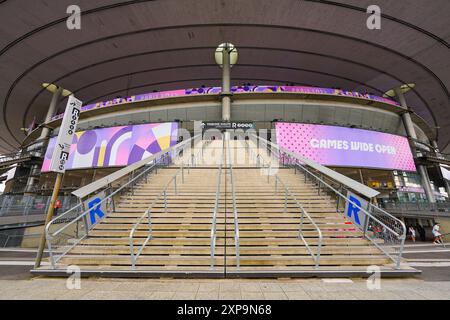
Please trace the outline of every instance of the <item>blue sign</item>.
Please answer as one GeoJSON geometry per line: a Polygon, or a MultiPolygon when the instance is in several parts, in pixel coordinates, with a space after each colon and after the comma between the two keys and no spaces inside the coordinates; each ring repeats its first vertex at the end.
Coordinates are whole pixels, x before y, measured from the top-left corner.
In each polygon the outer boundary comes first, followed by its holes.
{"type": "Polygon", "coordinates": [[[367,217],[363,210],[368,210],[368,202],[360,197],[348,191],[347,196],[350,201],[347,201],[345,211],[347,217],[356,225],[361,229],[364,229],[365,224],[367,217]]]}
{"type": "Polygon", "coordinates": [[[86,216],[86,223],[88,224],[88,228],[90,229],[107,215],[108,211],[107,201],[102,201],[106,196],[105,192],[103,191],[84,201],[84,207],[88,209],[88,213],[86,216]]]}
{"type": "Polygon", "coordinates": [[[347,216],[355,222],[356,224],[361,225],[361,223],[358,214],[361,209],[360,210],[361,204],[361,202],[353,196],[350,196],[349,199],[350,200],[348,205],[347,216]],[[352,217],[353,215],[353,219],[352,217]]]}
{"type": "Polygon", "coordinates": [[[88,203],[89,212],[90,220],[90,224],[93,225],[96,223],[96,215],[101,219],[105,215],[103,211],[102,210],[100,203],[102,201],[101,198],[95,198],[88,203]]]}

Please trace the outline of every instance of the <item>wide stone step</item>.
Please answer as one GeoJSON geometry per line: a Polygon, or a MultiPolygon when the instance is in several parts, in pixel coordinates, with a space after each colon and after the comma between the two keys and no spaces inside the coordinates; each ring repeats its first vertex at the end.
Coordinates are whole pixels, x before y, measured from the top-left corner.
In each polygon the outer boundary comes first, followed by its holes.
{"type": "MultiPolygon", "coordinates": [[[[240,265],[257,266],[294,266],[315,265],[314,259],[309,256],[278,256],[274,257],[256,256],[244,256],[240,258],[240,265]]],[[[210,256],[185,256],[177,255],[169,257],[165,256],[144,256],[139,257],[136,263],[138,265],[163,265],[168,266],[172,265],[181,266],[194,266],[209,265],[211,261],[210,256]]],[[[131,265],[131,261],[129,256],[115,255],[107,255],[103,256],[95,255],[72,255],[62,259],[62,263],[81,265],[131,265]]],[[[349,255],[336,257],[322,256],[320,263],[322,265],[360,265],[383,264],[390,262],[384,256],[378,255],[349,255]]],[[[232,256],[227,258],[227,264],[232,265],[236,265],[236,258],[232,256]]],[[[222,257],[215,257],[215,265],[221,265],[226,260],[222,257]]]]}

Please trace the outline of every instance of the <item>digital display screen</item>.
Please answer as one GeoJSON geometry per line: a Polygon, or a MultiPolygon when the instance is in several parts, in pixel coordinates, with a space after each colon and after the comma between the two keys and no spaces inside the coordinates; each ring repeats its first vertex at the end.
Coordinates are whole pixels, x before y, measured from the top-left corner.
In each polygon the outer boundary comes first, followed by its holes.
{"type": "MultiPolygon", "coordinates": [[[[177,143],[178,129],[178,122],[170,122],[168,123],[158,123],[113,127],[76,132],[71,147],[68,163],[66,169],[96,168],[120,166],[127,166],[159,152],[167,149],[177,143]]],[[[55,147],[56,137],[50,139],[41,171],[48,172],[50,165],[52,154],[55,147]]]]}
{"type": "MultiPolygon", "coordinates": [[[[396,106],[400,106],[396,101],[366,93],[364,94],[357,92],[338,89],[301,86],[274,86],[260,85],[258,86],[234,86],[230,88],[230,91],[235,94],[244,93],[296,93],[312,95],[322,95],[343,96],[375,101],[390,104],[396,106]]],[[[87,105],[82,107],[82,112],[95,109],[136,102],[185,96],[212,94],[217,95],[221,93],[221,87],[202,87],[198,88],[185,89],[147,93],[123,98],[119,98],[87,105]]],[[[53,120],[62,118],[63,114],[60,114],[53,117],[53,120]]]]}
{"type": "Polygon", "coordinates": [[[413,157],[407,137],[372,131],[342,127],[322,125],[277,122],[275,126],[276,132],[277,142],[280,146],[305,157],[320,164],[328,166],[351,167],[359,167],[408,171],[416,171],[413,157]]]}

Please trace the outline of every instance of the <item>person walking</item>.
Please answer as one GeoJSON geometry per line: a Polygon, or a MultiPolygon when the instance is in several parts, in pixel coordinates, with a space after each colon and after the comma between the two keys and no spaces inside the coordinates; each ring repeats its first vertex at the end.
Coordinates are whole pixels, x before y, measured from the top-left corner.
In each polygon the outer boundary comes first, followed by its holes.
{"type": "Polygon", "coordinates": [[[416,232],[413,226],[410,226],[409,228],[409,232],[411,239],[415,244],[416,241],[416,232]]]}
{"type": "Polygon", "coordinates": [[[54,215],[55,217],[58,213],[58,211],[61,207],[61,203],[59,199],[58,198],[55,202],[54,209],[54,215]]]}
{"type": "Polygon", "coordinates": [[[432,231],[434,238],[434,244],[443,244],[442,235],[440,231],[440,227],[439,223],[436,223],[433,227],[432,231]]]}

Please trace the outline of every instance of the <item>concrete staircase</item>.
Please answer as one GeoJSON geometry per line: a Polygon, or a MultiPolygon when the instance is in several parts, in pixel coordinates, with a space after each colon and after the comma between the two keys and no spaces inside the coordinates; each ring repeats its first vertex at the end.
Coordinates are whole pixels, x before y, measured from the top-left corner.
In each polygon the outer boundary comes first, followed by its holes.
{"type": "MultiPolygon", "coordinates": [[[[165,212],[163,199],[158,200],[152,212],[153,237],[144,248],[137,261],[137,272],[171,272],[179,274],[226,274],[242,276],[264,274],[275,277],[278,273],[314,272],[314,260],[299,235],[300,211],[292,196],[288,198],[286,212],[284,212],[285,201],[283,188],[275,192],[273,176],[264,175],[241,141],[230,141],[229,148],[225,143],[225,160],[220,189],[219,208],[217,219],[217,239],[214,267],[210,267],[210,244],[212,216],[216,195],[216,186],[218,175],[218,165],[209,163],[205,159],[197,162],[197,166],[185,171],[184,183],[179,179],[177,194],[171,187],[168,193],[168,211],[165,212]],[[236,267],[236,257],[229,160],[229,151],[233,168],[240,235],[240,268],[236,267]]],[[[115,212],[109,215],[90,232],[89,237],[74,248],[59,262],[61,266],[74,264],[88,270],[113,271],[131,271],[129,236],[130,230],[151,204],[178,169],[176,162],[173,167],[161,169],[145,183],[140,183],[132,194],[122,195],[115,212]]],[[[391,270],[391,261],[374,246],[344,217],[335,212],[335,203],[326,195],[319,196],[316,186],[306,182],[291,169],[280,168],[277,174],[323,232],[323,240],[319,271],[352,271],[365,272],[367,265],[378,265],[391,270]]],[[[303,235],[314,254],[317,250],[318,234],[312,224],[305,220],[303,235]]],[[[139,227],[134,240],[135,253],[148,235],[147,219],[139,227]]],[[[214,141],[205,148],[204,155],[214,149],[215,164],[221,161],[222,141],[214,141]]]]}
{"type": "MultiPolygon", "coordinates": [[[[179,181],[177,195],[171,187],[168,193],[168,211],[165,213],[164,200],[160,199],[152,211],[152,221],[153,237],[145,247],[137,262],[139,268],[149,270],[182,270],[205,269],[210,267],[210,237],[212,208],[215,202],[217,169],[189,169],[185,169],[185,183],[179,181]]],[[[92,231],[89,238],[82,241],[81,245],[74,248],[69,255],[62,259],[62,264],[74,264],[82,266],[123,269],[131,267],[129,240],[129,234],[134,224],[154,201],[170,178],[176,173],[177,168],[162,169],[146,184],[141,184],[136,188],[134,195],[128,194],[121,197],[121,201],[114,213],[109,216],[92,231]]],[[[147,219],[145,219],[136,232],[134,243],[136,252],[148,234],[147,219]]],[[[224,262],[223,249],[223,236],[218,243],[219,247],[216,258],[216,266],[223,266],[224,262]]],[[[222,204],[221,212],[225,212],[222,204]]]]}

